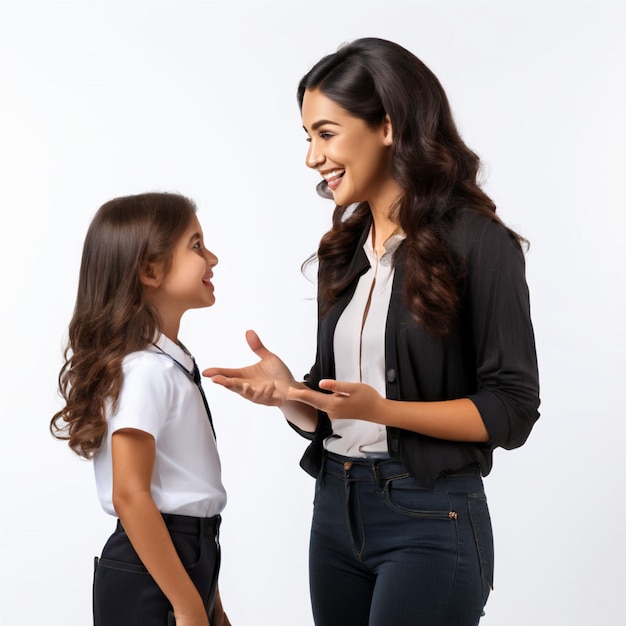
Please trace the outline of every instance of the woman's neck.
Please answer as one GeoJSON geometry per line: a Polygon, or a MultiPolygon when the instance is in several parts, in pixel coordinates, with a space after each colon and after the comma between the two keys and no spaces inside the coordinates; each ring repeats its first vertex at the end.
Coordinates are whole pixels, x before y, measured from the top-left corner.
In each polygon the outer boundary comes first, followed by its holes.
{"type": "Polygon", "coordinates": [[[389,217],[389,213],[383,214],[372,211],[372,216],[373,220],[372,229],[372,246],[378,258],[384,253],[384,243],[399,229],[399,225],[389,217]]]}
{"type": "Polygon", "coordinates": [[[370,200],[368,203],[373,220],[373,235],[372,244],[377,255],[381,254],[384,250],[383,245],[386,240],[399,228],[399,223],[394,219],[395,209],[402,194],[402,192],[396,181],[390,178],[386,185],[382,189],[375,200],[370,200]]]}

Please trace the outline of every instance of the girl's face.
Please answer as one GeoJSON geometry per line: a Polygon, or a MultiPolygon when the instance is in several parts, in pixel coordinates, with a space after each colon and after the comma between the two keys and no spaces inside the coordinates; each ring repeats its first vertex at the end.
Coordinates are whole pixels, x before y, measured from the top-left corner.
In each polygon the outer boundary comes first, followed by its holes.
{"type": "Polygon", "coordinates": [[[166,274],[161,267],[152,267],[153,281],[144,280],[148,290],[147,295],[159,312],[165,327],[163,331],[168,336],[168,327],[175,327],[176,331],[182,314],[189,309],[208,307],[215,303],[214,288],[211,280],[213,276],[213,268],[218,262],[217,257],[204,246],[202,229],[195,214],[185,232],[174,246],[170,270],[166,274]]]}
{"type": "Polygon", "coordinates": [[[379,205],[387,209],[398,196],[397,185],[391,175],[391,159],[392,129],[388,118],[377,128],[372,128],[363,120],[351,114],[322,93],[319,89],[305,91],[302,106],[302,121],[310,144],[306,157],[307,166],[318,171],[326,181],[336,204],[343,206],[358,202],[368,202],[372,208],[379,205]]]}

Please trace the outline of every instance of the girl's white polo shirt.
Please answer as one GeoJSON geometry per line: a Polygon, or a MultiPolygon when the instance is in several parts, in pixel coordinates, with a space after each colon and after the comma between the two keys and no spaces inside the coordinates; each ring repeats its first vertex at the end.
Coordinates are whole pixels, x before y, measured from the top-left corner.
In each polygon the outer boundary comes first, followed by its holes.
{"type": "Polygon", "coordinates": [[[221,480],[221,467],[215,440],[199,389],[192,379],[173,362],[169,355],[191,372],[194,366],[193,359],[186,351],[162,334],[155,343],[161,350],[155,347],[127,355],[122,362],[123,380],[116,411],[107,410],[108,429],[106,439],[94,457],[94,469],[98,496],[104,510],[111,515],[116,515],[112,502],[112,477],[111,436],[118,430],[128,428],[144,431],[154,437],[156,448],[155,466],[152,478],[151,492],[157,507],[161,512],[198,517],[209,517],[221,513],[226,503],[226,493],[221,480]]]}

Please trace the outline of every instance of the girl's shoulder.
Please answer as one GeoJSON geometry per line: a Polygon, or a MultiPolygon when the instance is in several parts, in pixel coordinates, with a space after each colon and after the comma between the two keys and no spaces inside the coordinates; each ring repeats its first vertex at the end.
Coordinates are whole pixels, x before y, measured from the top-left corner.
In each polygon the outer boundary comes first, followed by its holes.
{"type": "Polygon", "coordinates": [[[160,369],[167,365],[167,359],[163,358],[154,348],[147,348],[145,349],[136,351],[126,355],[123,360],[123,368],[149,368],[160,369]]]}
{"type": "MultiPolygon", "coordinates": [[[[136,351],[125,356],[122,363],[122,382],[116,415],[118,422],[121,415],[131,416],[131,420],[137,419],[137,415],[141,414],[146,416],[147,423],[154,424],[160,424],[170,414],[172,406],[179,402],[186,387],[182,384],[177,371],[177,366],[167,356],[149,348],[144,350],[136,351]]],[[[147,426],[141,429],[152,432],[147,426]]]]}
{"type": "Polygon", "coordinates": [[[133,428],[147,432],[156,438],[161,428],[167,421],[176,403],[178,396],[176,381],[167,359],[149,349],[129,353],[122,361],[122,384],[117,402],[109,417],[114,430],[122,428],[133,428]]]}
{"type": "Polygon", "coordinates": [[[149,348],[131,353],[125,356],[122,362],[122,369],[125,380],[131,379],[138,382],[149,383],[148,387],[160,387],[167,386],[172,380],[172,375],[175,368],[174,364],[170,359],[153,349],[149,348]]]}

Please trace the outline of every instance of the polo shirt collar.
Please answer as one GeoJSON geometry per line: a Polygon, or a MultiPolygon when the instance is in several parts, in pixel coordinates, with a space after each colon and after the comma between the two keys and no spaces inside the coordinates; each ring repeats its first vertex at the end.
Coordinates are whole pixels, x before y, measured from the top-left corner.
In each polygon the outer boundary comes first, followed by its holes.
{"type": "Polygon", "coordinates": [[[192,356],[182,344],[173,342],[163,334],[159,334],[154,342],[155,345],[185,367],[190,371],[193,371],[194,365],[194,361],[192,356]]]}

